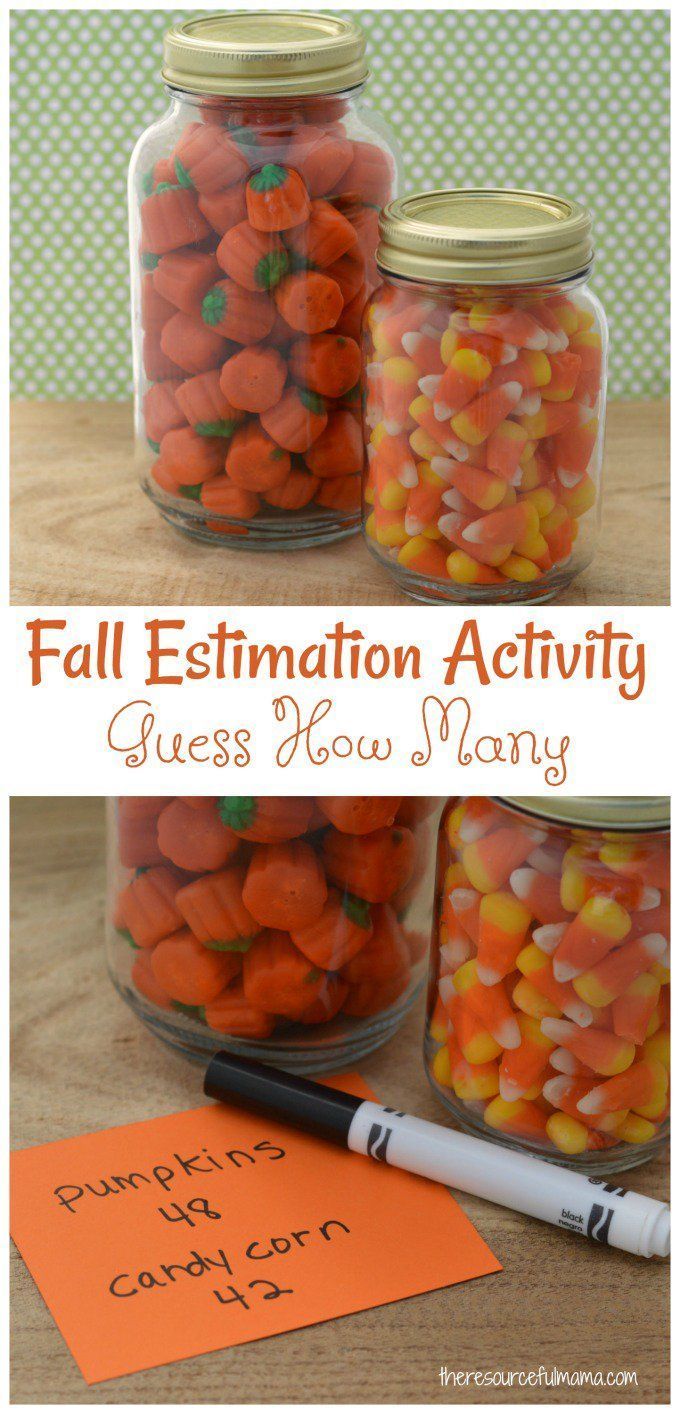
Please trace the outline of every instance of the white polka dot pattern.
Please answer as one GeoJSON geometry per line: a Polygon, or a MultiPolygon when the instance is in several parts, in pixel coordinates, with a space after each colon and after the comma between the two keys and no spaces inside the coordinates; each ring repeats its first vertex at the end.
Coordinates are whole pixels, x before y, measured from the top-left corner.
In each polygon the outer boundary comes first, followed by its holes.
{"type": "MultiPolygon", "coordinates": [[[[669,19],[665,11],[366,11],[355,11],[367,34],[372,67],[368,101],[399,134],[404,148],[406,188],[485,185],[537,187],[567,194],[587,204],[593,212],[598,254],[594,287],[605,305],[611,329],[611,394],[625,397],[662,395],[668,388],[668,115],[669,19]]],[[[182,11],[14,11],[12,29],[12,171],[13,387],[17,396],[118,398],[131,390],[125,195],[128,158],[139,133],[164,111],[165,97],[158,77],[163,33],[182,11]]]]}

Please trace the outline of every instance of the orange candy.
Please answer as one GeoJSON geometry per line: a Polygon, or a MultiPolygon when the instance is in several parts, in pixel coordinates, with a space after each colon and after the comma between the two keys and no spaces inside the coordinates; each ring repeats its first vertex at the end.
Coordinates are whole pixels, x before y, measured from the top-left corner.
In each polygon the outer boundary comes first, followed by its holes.
{"type": "Polygon", "coordinates": [[[306,271],[286,276],[277,286],[275,292],[276,306],[285,321],[293,331],[315,334],[331,328],[337,323],[343,309],[343,296],[339,284],[329,276],[316,271],[306,271]]]}
{"type": "MultiPolygon", "coordinates": [[[[414,284],[394,285],[388,279],[370,301],[365,316],[366,397],[365,416],[370,435],[364,483],[364,531],[405,591],[419,598],[488,600],[541,598],[580,568],[589,540],[577,535],[579,517],[589,517],[598,499],[600,396],[603,350],[568,300],[556,304],[529,290],[469,298],[463,292],[416,297],[414,284]],[[434,487],[442,494],[437,514],[421,513],[418,501],[426,493],[414,491],[403,520],[403,538],[385,529],[382,511],[395,512],[403,506],[381,457],[381,446],[389,441],[408,443],[420,486],[427,482],[429,499],[434,507],[434,487]],[[421,544],[424,533],[437,545],[433,550],[421,544]],[[595,380],[585,388],[584,377],[595,380]]],[[[416,487],[406,455],[402,485],[416,487]]]]}
{"type": "Polygon", "coordinates": [[[158,841],[163,853],[177,866],[188,871],[219,870],[238,849],[237,837],[221,820],[214,804],[209,801],[203,806],[197,809],[176,799],[162,810],[158,819],[158,841]]]}
{"type": "Polygon", "coordinates": [[[230,442],[225,464],[227,474],[236,485],[253,492],[268,491],[283,483],[287,478],[290,468],[290,455],[266,434],[264,428],[255,423],[249,423],[238,430],[230,442]]]}
{"type": "Polygon", "coordinates": [[[282,395],[286,380],[286,364],[280,354],[274,349],[254,345],[244,348],[225,362],[219,376],[220,387],[229,403],[235,408],[252,413],[262,413],[279,401],[282,395]]]}
{"type": "Polygon", "coordinates": [[[425,867],[430,851],[425,833],[435,801],[403,802],[397,797],[224,797],[133,798],[119,802],[119,839],[129,858],[128,831],[142,831],[135,852],[162,860],[126,876],[113,904],[112,921],[132,984],[142,1005],[189,1012],[195,1026],[256,1042],[279,1033],[285,1047],[292,1026],[312,1030],[343,1018],[368,1018],[386,1011],[409,994],[425,949],[427,923],[417,885],[416,867],[425,867]]]}
{"type": "Polygon", "coordinates": [[[488,799],[452,801],[440,833],[440,926],[433,941],[428,1052],[433,1080],[452,1103],[471,1107],[467,1118],[542,1151],[560,1152],[572,1158],[612,1149],[614,1160],[630,1146],[653,1142],[668,1114],[669,1056],[667,1024],[669,993],[668,835],[632,835],[551,824],[548,809],[543,829],[539,811],[516,810],[488,799]],[[449,1030],[449,1073],[441,1058],[443,1008],[449,1030]]]}
{"type": "Polygon", "coordinates": [[[322,541],[358,523],[363,447],[359,382],[361,369],[360,330],[363,307],[376,282],[377,208],[389,195],[395,176],[392,161],[371,141],[355,142],[344,128],[350,106],[343,100],[306,98],[302,107],[234,99],[201,101],[173,143],[143,176],[139,205],[141,222],[139,311],[143,378],[139,405],[146,441],[158,459],[149,468],[149,487],[179,499],[186,486],[207,484],[201,470],[182,478],[175,463],[157,453],[164,436],[189,424],[202,436],[224,436],[222,466],[211,468],[218,487],[195,498],[189,521],[219,535],[238,532],[209,513],[255,522],[239,530],[255,543],[287,542],[287,525],[293,544],[297,518],[306,542],[322,541]],[[285,462],[275,471],[261,465],[263,429],[286,452],[309,455],[309,466],[285,462]],[[243,428],[226,482],[222,477],[235,423],[243,428]],[[276,415],[263,428],[258,421],[273,409],[276,415]]]}
{"type": "Polygon", "coordinates": [[[203,946],[187,927],[157,943],[151,958],[151,968],[156,982],[172,1000],[187,1006],[201,1006],[215,999],[240,970],[240,963],[232,954],[216,952],[203,946]]]}

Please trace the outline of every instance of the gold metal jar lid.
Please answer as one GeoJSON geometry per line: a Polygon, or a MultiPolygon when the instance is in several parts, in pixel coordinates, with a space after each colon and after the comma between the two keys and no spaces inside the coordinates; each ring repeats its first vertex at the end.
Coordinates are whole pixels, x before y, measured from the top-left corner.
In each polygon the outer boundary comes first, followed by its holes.
{"type": "Polygon", "coordinates": [[[497,797],[498,803],[534,815],[547,822],[566,825],[577,828],[621,831],[667,830],[670,826],[670,797],[578,797],[530,797],[497,797]]]}
{"type": "Polygon", "coordinates": [[[381,240],[377,254],[378,265],[386,271],[415,280],[487,285],[528,284],[572,277],[586,270],[593,258],[590,213],[581,205],[565,198],[535,191],[492,189],[451,189],[418,193],[396,199],[383,209],[379,222],[381,240]]]}
{"type": "Polygon", "coordinates": [[[358,85],[368,76],[363,32],[354,21],[314,12],[278,11],[244,11],[214,14],[177,24],[165,35],[162,79],[173,88],[212,95],[265,97],[280,95],[299,96],[336,93],[358,85]]]}

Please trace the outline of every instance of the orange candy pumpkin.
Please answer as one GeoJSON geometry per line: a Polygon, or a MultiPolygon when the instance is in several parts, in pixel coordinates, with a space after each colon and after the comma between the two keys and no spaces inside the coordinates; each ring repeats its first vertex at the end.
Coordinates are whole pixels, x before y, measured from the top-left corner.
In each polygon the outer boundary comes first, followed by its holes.
{"type": "Polygon", "coordinates": [[[159,331],[148,331],[144,334],[142,345],[142,363],[145,376],[149,382],[163,381],[181,376],[185,370],[181,369],[177,362],[170,358],[162,349],[160,339],[163,330],[159,331]]]}
{"type": "Polygon", "coordinates": [[[196,193],[179,186],[162,184],[159,188],[141,203],[142,248],[159,256],[201,240],[210,233],[210,225],[198,206],[196,193]]]}
{"type": "Polygon", "coordinates": [[[366,261],[360,246],[356,245],[344,253],[326,268],[325,274],[338,284],[345,307],[350,304],[360,293],[366,284],[367,276],[366,261]]]}
{"type": "Polygon", "coordinates": [[[325,974],[310,964],[309,959],[297,949],[286,932],[272,929],[261,934],[252,945],[243,962],[243,990],[247,1001],[259,1009],[295,1020],[301,1018],[305,1011],[315,1003],[321,993],[325,974]]]}
{"type": "Polygon", "coordinates": [[[307,1026],[323,1025],[334,1018],[341,1010],[349,991],[348,985],[339,975],[324,973],[320,983],[319,992],[314,1002],[306,1008],[299,1018],[300,1024],[307,1026]]]}
{"type": "Polygon", "coordinates": [[[255,345],[245,348],[231,357],[224,365],[219,376],[220,386],[225,396],[234,407],[252,413],[262,413],[277,403],[282,395],[287,375],[286,362],[277,350],[255,345]]]}
{"type": "Polygon", "coordinates": [[[177,389],[176,400],[186,419],[192,426],[204,435],[228,435],[243,418],[242,412],[231,405],[221,388],[219,369],[213,369],[207,372],[195,375],[181,383],[177,389]]]}
{"type": "Polygon", "coordinates": [[[286,244],[302,260],[321,268],[330,266],[357,245],[357,237],[352,225],[333,205],[323,200],[316,200],[311,203],[309,218],[305,223],[292,229],[286,236],[286,244]]]}
{"type": "Polygon", "coordinates": [[[385,903],[410,880],[415,861],[415,840],[411,830],[399,827],[385,827],[365,836],[352,836],[333,829],[328,831],[323,840],[323,857],[328,878],[339,887],[346,889],[371,903],[385,903]]]}
{"type": "MultiPolygon", "coordinates": [[[[216,476],[202,485],[201,492],[201,504],[213,514],[245,520],[252,519],[259,511],[259,502],[258,495],[237,485],[225,474],[216,476]]],[[[216,528],[222,529],[221,525],[216,528]]]]}
{"type": "Polygon", "coordinates": [[[220,277],[220,267],[214,254],[190,249],[169,252],[160,259],[152,277],[156,291],[173,307],[172,314],[176,308],[196,318],[200,317],[201,304],[206,293],[220,277]]]}
{"type": "Polygon", "coordinates": [[[201,308],[202,321],[210,330],[241,345],[257,342],[268,334],[274,321],[274,306],[266,295],[245,290],[232,280],[224,279],[216,283],[205,295],[201,308]]]}
{"type": "Polygon", "coordinates": [[[238,838],[221,820],[214,802],[208,801],[200,808],[194,808],[179,799],[167,805],[158,818],[158,842],[165,856],[179,867],[188,871],[210,871],[222,868],[239,847],[238,838]]]}
{"type": "Polygon", "coordinates": [[[262,427],[276,443],[290,452],[307,452],[317,438],[323,433],[328,421],[324,403],[317,395],[306,390],[290,387],[276,404],[261,415],[262,427]]]}
{"type": "Polygon", "coordinates": [[[161,334],[160,345],[162,351],[175,367],[191,374],[205,372],[215,367],[226,356],[227,346],[224,339],[218,331],[208,327],[199,319],[178,311],[165,325],[161,334]]]}
{"type": "Polygon", "coordinates": [[[276,163],[267,163],[249,178],[246,187],[246,202],[249,223],[257,230],[277,232],[287,230],[307,220],[310,207],[309,195],[302,179],[297,172],[276,163]]]}
{"type": "Polygon", "coordinates": [[[361,504],[361,478],[357,475],[344,475],[320,481],[315,499],[318,505],[340,512],[349,512],[360,509],[361,504]]]}
{"type": "Polygon", "coordinates": [[[290,457],[286,451],[268,436],[265,430],[256,422],[251,422],[239,429],[231,440],[226,459],[226,472],[234,484],[246,490],[261,492],[273,489],[287,479],[290,468],[290,457]]]}
{"type": "Polygon", "coordinates": [[[345,138],[341,128],[337,133],[309,123],[297,129],[286,150],[286,162],[299,173],[310,196],[316,198],[332,191],[351,163],[353,155],[352,144],[345,138]]]}
{"type": "Polygon", "coordinates": [[[306,797],[251,797],[227,796],[218,798],[218,810],[223,821],[242,839],[258,843],[276,843],[293,839],[305,833],[309,826],[312,812],[312,802],[306,797]]]}
{"type": "Polygon", "coordinates": [[[183,427],[165,434],[160,445],[160,459],[166,472],[181,485],[198,485],[221,472],[224,465],[224,448],[219,438],[203,437],[190,427],[183,427]]]}
{"type": "Polygon", "coordinates": [[[323,814],[337,830],[344,834],[355,835],[363,835],[393,824],[398,813],[402,798],[396,797],[317,796],[315,799],[323,814]]]}
{"type": "Polygon", "coordinates": [[[263,844],[256,847],[250,860],[243,890],[243,901],[250,913],[263,927],[288,930],[303,927],[315,921],[321,914],[327,897],[327,885],[319,857],[308,844],[298,839],[274,844],[263,844]]]}
{"type": "Polygon", "coordinates": [[[291,330],[313,334],[332,328],[337,322],[343,310],[343,296],[339,284],[328,275],[311,270],[288,275],[276,286],[274,297],[277,309],[291,330]]]}
{"type": "Polygon", "coordinates": [[[141,951],[135,956],[131,970],[131,982],[138,992],[154,1005],[166,1010],[172,1010],[172,1001],[169,996],[157,982],[153,972],[151,954],[147,951],[141,951]]]}
{"type": "Polygon", "coordinates": [[[199,209],[212,228],[221,236],[246,218],[246,209],[245,188],[240,183],[225,190],[209,194],[200,194],[198,200],[199,209]]]}
{"type": "Polygon", "coordinates": [[[370,938],[373,930],[370,907],[367,903],[348,894],[342,894],[335,889],[331,889],[321,914],[312,923],[291,930],[291,937],[297,948],[316,966],[335,972],[345,966],[366,944],[370,938]]]}
{"type": "Polygon", "coordinates": [[[318,478],[302,468],[293,466],[284,482],[279,486],[265,493],[262,498],[267,504],[279,509],[293,511],[302,509],[314,499],[319,486],[318,478]]]}
{"type": "Polygon", "coordinates": [[[147,436],[151,441],[159,444],[166,432],[183,426],[187,419],[177,398],[177,394],[182,385],[180,380],[163,380],[150,387],[143,398],[143,413],[147,436]]]}
{"type": "Polygon", "coordinates": [[[231,953],[221,953],[203,946],[187,927],[159,942],[151,955],[151,967],[157,983],[174,1001],[187,1006],[201,1006],[215,999],[241,970],[241,961],[238,955],[231,953]]]}
{"type": "Polygon", "coordinates": [[[296,340],[289,351],[288,360],[291,375],[297,383],[324,397],[339,398],[357,384],[361,371],[361,353],[357,341],[332,332],[318,334],[296,340]]]}
{"type": "Polygon", "coordinates": [[[411,957],[407,938],[393,910],[385,905],[374,910],[373,919],[373,934],[365,947],[342,968],[341,977],[350,986],[343,1009],[351,1016],[363,1017],[372,1015],[394,1004],[407,989],[410,977],[411,957]]]}
{"type": "Polygon", "coordinates": [[[351,411],[338,411],[330,414],[326,427],[305,454],[305,461],[311,472],[319,478],[326,478],[361,472],[365,455],[362,431],[357,418],[351,411]]]}
{"type": "Polygon", "coordinates": [[[195,122],[186,128],[175,148],[174,157],[176,179],[184,185],[188,183],[200,193],[209,196],[233,185],[246,176],[248,168],[242,151],[225,130],[195,122]]]}
{"type": "Polygon", "coordinates": [[[242,900],[244,869],[234,866],[203,875],[179,890],[175,896],[175,905],[183,920],[202,944],[219,950],[245,952],[259,930],[259,926],[246,909],[242,900]]]}
{"type": "Polygon", "coordinates": [[[157,458],[151,467],[150,474],[154,482],[164,491],[175,496],[180,496],[182,492],[181,484],[166,470],[160,458],[157,458]]]}
{"type": "Polygon", "coordinates": [[[213,1000],[205,1005],[204,1012],[207,1025],[216,1031],[246,1039],[265,1039],[273,1032],[276,1022],[276,1017],[255,1006],[246,998],[241,980],[230,985],[213,1000]]]}
{"type": "Polygon", "coordinates": [[[251,291],[267,291],[274,287],[289,269],[290,257],[278,234],[274,232],[265,232],[254,229],[248,221],[243,221],[226,232],[217,248],[216,258],[219,265],[233,281],[251,291]]]}
{"type": "Polygon", "coordinates": [[[363,204],[381,208],[389,199],[394,178],[394,165],[390,156],[375,144],[361,141],[354,141],[352,160],[335,187],[335,194],[350,194],[355,197],[363,204]]]}
{"type": "Polygon", "coordinates": [[[118,910],[122,921],[138,948],[151,948],[162,938],[182,927],[184,918],[176,902],[181,876],[163,864],[146,869],[135,875],[119,897],[118,910]]]}
{"type": "Polygon", "coordinates": [[[149,331],[159,334],[165,324],[175,312],[176,307],[165,298],[157,291],[154,281],[154,273],[148,272],[143,275],[141,283],[141,322],[143,331],[149,331]]]}

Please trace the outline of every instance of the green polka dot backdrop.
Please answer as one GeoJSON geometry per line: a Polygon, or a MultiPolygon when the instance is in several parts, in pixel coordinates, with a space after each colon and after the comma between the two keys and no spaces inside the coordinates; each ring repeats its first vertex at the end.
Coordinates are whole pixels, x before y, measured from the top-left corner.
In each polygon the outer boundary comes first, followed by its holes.
{"type": "MultiPolygon", "coordinates": [[[[551,189],[583,201],[593,211],[598,253],[594,286],[606,308],[612,333],[611,394],[622,397],[662,395],[668,387],[668,14],[663,11],[365,11],[355,12],[366,32],[371,63],[370,102],[400,135],[404,151],[406,187],[457,186],[524,186],[551,189]]],[[[172,11],[14,11],[12,27],[12,194],[13,386],[19,397],[124,398],[131,392],[126,215],[126,170],[138,134],[165,110],[165,97],[159,77],[162,37],[169,23],[192,12],[172,11]]]]}

